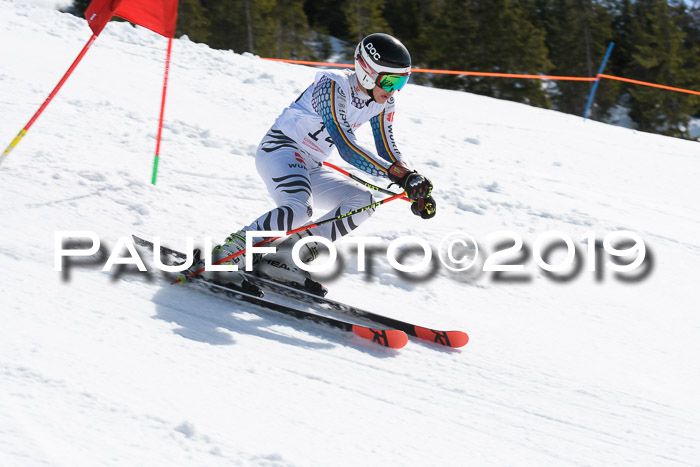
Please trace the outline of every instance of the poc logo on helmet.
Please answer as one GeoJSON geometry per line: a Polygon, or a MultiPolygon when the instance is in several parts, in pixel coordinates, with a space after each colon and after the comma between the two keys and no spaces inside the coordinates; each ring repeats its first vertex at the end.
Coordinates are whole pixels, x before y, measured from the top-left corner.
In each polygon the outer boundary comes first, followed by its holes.
{"type": "Polygon", "coordinates": [[[365,47],[368,53],[376,60],[380,60],[381,56],[374,47],[372,43],[370,42],[365,45],[365,47]]]}

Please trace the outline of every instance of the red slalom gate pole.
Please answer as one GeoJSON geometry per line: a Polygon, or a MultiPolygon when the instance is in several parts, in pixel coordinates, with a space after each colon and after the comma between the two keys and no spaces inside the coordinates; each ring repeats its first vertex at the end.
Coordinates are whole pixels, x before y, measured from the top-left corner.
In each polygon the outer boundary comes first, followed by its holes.
{"type": "MultiPolygon", "coordinates": [[[[406,195],[403,192],[376,202],[369,205],[332,218],[327,219],[313,224],[303,226],[286,232],[284,236],[288,236],[303,231],[320,226],[327,223],[336,221],[382,205],[406,195]]],[[[192,277],[199,274],[206,269],[202,268],[185,276],[180,276],[171,283],[174,284],[183,283],[187,277],[192,277]]],[[[224,258],[213,264],[218,265],[237,257],[245,253],[246,249],[240,251],[224,258]]],[[[262,246],[272,242],[283,237],[269,237],[252,246],[257,247],[262,246]]]]}
{"type": "Polygon", "coordinates": [[[156,185],[156,180],[159,161],[161,139],[162,135],[162,129],[164,117],[164,110],[165,106],[170,64],[171,60],[172,41],[172,37],[169,37],[167,50],[162,97],[159,120],[156,148],[154,159],[152,175],[152,184],[156,185]]]}
{"type": "Polygon", "coordinates": [[[62,78],[41,106],[30,120],[18,134],[4,151],[0,160],[0,165],[3,162],[13,148],[17,145],[37,119],[43,112],[64,84],[97,38],[97,34],[93,34],[62,78]]]}

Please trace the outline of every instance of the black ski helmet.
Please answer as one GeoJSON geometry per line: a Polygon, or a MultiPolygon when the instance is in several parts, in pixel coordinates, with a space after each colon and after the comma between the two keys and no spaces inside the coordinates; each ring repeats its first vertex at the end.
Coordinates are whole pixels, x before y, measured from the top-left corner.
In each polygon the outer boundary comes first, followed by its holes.
{"type": "Polygon", "coordinates": [[[411,67],[411,57],[405,46],[397,39],[387,34],[375,33],[367,36],[358,44],[355,53],[355,69],[359,82],[365,89],[370,90],[377,85],[389,91],[402,88],[408,79],[411,67]],[[382,77],[388,75],[402,76],[406,78],[396,78],[394,82],[389,82],[388,78],[382,81],[382,77]]]}

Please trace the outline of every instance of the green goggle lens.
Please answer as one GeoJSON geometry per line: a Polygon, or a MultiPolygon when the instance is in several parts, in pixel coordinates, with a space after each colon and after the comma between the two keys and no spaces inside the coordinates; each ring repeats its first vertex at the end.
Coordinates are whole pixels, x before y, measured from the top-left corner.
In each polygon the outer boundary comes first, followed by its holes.
{"type": "Polygon", "coordinates": [[[378,78],[377,83],[378,86],[388,92],[402,89],[409,80],[409,74],[404,74],[400,75],[394,74],[388,74],[384,75],[380,75],[378,78]]]}

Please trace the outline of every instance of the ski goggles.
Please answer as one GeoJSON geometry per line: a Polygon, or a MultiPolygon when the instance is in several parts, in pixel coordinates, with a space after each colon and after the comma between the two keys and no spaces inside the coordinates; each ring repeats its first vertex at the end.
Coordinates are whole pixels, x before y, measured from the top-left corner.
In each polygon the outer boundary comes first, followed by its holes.
{"type": "Polygon", "coordinates": [[[377,78],[376,83],[377,86],[386,91],[389,92],[402,89],[406,84],[409,80],[410,72],[409,73],[397,74],[380,73],[377,78]]]}

